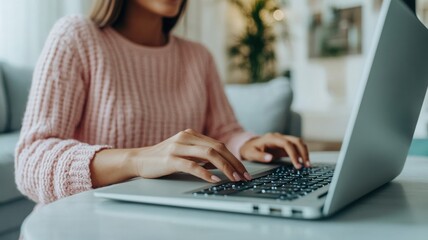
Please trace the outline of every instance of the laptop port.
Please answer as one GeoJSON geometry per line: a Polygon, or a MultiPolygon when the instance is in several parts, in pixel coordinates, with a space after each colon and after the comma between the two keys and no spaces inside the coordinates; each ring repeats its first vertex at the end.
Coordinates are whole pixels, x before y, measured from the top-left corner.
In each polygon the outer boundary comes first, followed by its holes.
{"type": "Polygon", "coordinates": [[[292,216],[295,217],[302,217],[303,213],[302,210],[292,209],[292,216]]]}
{"type": "Polygon", "coordinates": [[[253,212],[258,213],[259,211],[259,207],[257,205],[253,205],[253,212]]]}
{"type": "Polygon", "coordinates": [[[281,215],[282,213],[282,209],[280,208],[270,207],[269,210],[270,214],[273,215],[281,215]]]}

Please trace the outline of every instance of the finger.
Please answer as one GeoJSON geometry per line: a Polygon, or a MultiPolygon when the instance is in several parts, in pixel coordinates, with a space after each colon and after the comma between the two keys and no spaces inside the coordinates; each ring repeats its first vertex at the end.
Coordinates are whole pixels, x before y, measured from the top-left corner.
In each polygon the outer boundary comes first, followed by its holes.
{"type": "Polygon", "coordinates": [[[184,172],[192,175],[202,179],[208,182],[214,183],[218,183],[222,180],[218,177],[214,175],[207,170],[200,166],[195,162],[181,158],[177,157],[173,159],[174,166],[176,171],[184,172]]]}
{"type": "Polygon", "coordinates": [[[307,146],[300,138],[289,136],[283,136],[287,139],[293,143],[297,149],[303,161],[303,163],[306,167],[310,167],[311,166],[309,158],[309,154],[307,146]]]}
{"type": "Polygon", "coordinates": [[[287,153],[289,156],[295,168],[298,169],[302,168],[302,164],[299,162],[299,158],[298,155],[297,150],[294,145],[288,142],[284,144],[284,148],[287,153]]]}
{"type": "Polygon", "coordinates": [[[251,180],[251,176],[246,169],[240,160],[237,159],[227,148],[224,144],[214,139],[210,138],[195,131],[190,129],[183,131],[185,132],[192,136],[197,137],[191,140],[193,145],[202,145],[213,148],[214,149],[226,160],[231,164],[236,171],[240,178],[243,180],[248,179],[246,180],[251,180]]]}
{"type": "Polygon", "coordinates": [[[220,170],[232,181],[238,181],[242,180],[236,171],[230,163],[226,160],[214,149],[210,147],[197,145],[191,145],[177,144],[173,153],[175,156],[187,159],[191,158],[194,159],[199,159],[208,161],[214,165],[214,166],[220,170]]]}
{"type": "Polygon", "coordinates": [[[252,148],[247,151],[246,155],[246,159],[249,161],[260,162],[271,162],[273,158],[273,156],[269,153],[267,153],[255,147],[252,148]]]}
{"type": "Polygon", "coordinates": [[[296,148],[292,143],[285,139],[281,136],[273,135],[275,136],[270,137],[265,144],[269,147],[274,147],[283,148],[290,158],[292,163],[296,169],[299,169],[303,166],[299,163],[299,158],[297,149],[296,148]]]}

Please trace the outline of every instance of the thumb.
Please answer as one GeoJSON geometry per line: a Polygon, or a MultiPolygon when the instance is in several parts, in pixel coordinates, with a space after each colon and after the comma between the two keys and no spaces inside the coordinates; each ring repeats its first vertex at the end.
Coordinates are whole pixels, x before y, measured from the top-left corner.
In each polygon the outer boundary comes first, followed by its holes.
{"type": "Polygon", "coordinates": [[[267,153],[259,149],[255,148],[251,148],[246,151],[246,152],[242,154],[244,158],[245,159],[249,161],[263,162],[267,163],[272,161],[273,157],[270,153],[267,153]]]}

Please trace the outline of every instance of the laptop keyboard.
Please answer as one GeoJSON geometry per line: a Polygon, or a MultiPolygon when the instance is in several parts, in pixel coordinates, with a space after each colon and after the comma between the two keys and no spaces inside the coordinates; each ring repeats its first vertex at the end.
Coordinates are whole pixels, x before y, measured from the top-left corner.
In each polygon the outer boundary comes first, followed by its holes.
{"type": "Polygon", "coordinates": [[[264,198],[290,201],[306,195],[320,188],[330,184],[334,170],[334,166],[324,166],[305,168],[298,170],[290,166],[281,166],[268,172],[263,176],[255,178],[250,181],[228,182],[217,185],[201,190],[193,192],[193,195],[198,196],[226,196],[241,197],[264,198]]]}

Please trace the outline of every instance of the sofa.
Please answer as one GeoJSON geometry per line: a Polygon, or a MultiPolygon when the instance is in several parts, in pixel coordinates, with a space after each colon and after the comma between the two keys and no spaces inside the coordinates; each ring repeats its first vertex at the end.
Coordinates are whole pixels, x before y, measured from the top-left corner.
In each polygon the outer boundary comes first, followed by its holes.
{"type": "MultiPolygon", "coordinates": [[[[14,149],[19,137],[19,131],[31,83],[32,75],[32,70],[28,69],[17,68],[8,64],[0,63],[0,240],[14,240],[18,239],[19,235],[20,226],[25,217],[31,212],[35,204],[22,195],[16,188],[14,177],[14,149]]],[[[226,92],[238,119],[242,124],[244,128],[252,132],[260,134],[267,132],[280,132],[300,136],[301,130],[301,120],[299,115],[291,111],[292,93],[289,81],[284,78],[279,78],[266,83],[246,85],[226,85],[226,92]]]]}
{"type": "Polygon", "coordinates": [[[302,125],[302,120],[300,115],[292,110],[293,92],[289,79],[284,77],[279,77],[264,83],[244,84],[230,84],[225,86],[225,91],[238,120],[245,129],[254,133],[259,134],[270,132],[277,132],[301,137],[302,125]]]}
{"type": "Polygon", "coordinates": [[[31,82],[32,70],[17,68],[4,63],[0,63],[0,240],[17,240],[19,237],[20,226],[25,217],[31,212],[35,204],[26,198],[17,190],[14,178],[14,149],[19,137],[19,133],[22,117],[25,110],[26,102],[31,82]]]}

